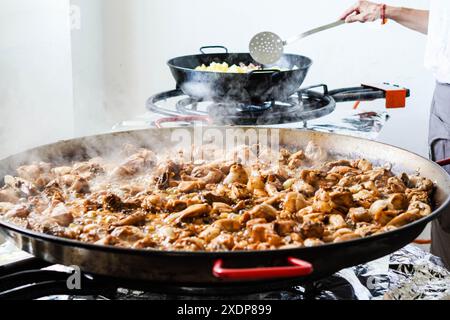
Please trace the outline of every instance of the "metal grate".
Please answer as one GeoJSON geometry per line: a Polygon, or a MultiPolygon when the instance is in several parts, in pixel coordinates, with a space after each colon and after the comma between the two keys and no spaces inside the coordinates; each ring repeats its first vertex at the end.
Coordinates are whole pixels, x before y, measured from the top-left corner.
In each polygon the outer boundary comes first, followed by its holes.
{"type": "Polygon", "coordinates": [[[166,116],[195,115],[208,115],[216,125],[270,125],[296,123],[309,121],[323,117],[333,112],[336,106],[336,102],[328,93],[327,86],[321,85],[301,90],[285,101],[274,101],[266,102],[260,105],[249,105],[233,102],[211,101],[200,101],[187,96],[180,90],[169,91],[157,94],[148,99],[147,104],[147,109],[152,112],[166,116]],[[323,93],[311,90],[318,87],[323,88],[323,93]]]}

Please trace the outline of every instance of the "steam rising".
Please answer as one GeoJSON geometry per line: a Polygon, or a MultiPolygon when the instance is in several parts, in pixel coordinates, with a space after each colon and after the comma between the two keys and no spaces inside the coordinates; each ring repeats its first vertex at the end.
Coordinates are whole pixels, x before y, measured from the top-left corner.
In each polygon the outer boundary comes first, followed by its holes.
{"type": "MultiPolygon", "coordinates": [[[[226,156],[237,150],[232,160],[247,159],[238,152],[246,147],[252,147],[261,142],[270,144],[275,155],[278,151],[278,144],[279,140],[278,131],[260,130],[252,129],[248,130],[236,129],[208,129],[204,132],[200,127],[200,131],[188,129],[163,130],[148,130],[107,134],[65,141],[37,148],[6,159],[0,162],[0,177],[16,174],[16,170],[19,166],[42,162],[48,162],[55,166],[70,164],[88,160],[99,156],[119,165],[131,152],[127,149],[132,147],[150,149],[161,159],[175,159],[181,150],[187,157],[186,161],[195,160],[203,160],[204,154],[199,156],[195,149],[203,149],[209,146],[214,146],[219,151],[208,160],[225,160],[226,156]],[[231,144],[226,143],[231,140],[231,144]]],[[[256,161],[253,157],[248,159],[249,162],[256,161]]]]}

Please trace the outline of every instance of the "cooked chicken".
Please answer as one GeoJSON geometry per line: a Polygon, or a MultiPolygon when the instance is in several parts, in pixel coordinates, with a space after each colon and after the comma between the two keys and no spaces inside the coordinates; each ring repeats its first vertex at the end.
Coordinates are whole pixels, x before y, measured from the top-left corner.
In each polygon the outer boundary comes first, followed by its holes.
{"type": "Polygon", "coordinates": [[[221,182],[224,177],[224,175],[221,170],[217,169],[210,169],[206,176],[200,178],[201,181],[206,184],[215,184],[221,182]]]}
{"type": "Polygon", "coordinates": [[[367,160],[337,159],[327,162],[329,154],[315,143],[310,143],[304,150],[282,147],[278,153],[257,146],[237,148],[230,153],[232,160],[217,160],[217,155],[224,159],[226,153],[209,144],[191,151],[204,157],[191,160],[192,152],[177,151],[171,156],[129,145],[110,158],[95,158],[70,164],[31,163],[17,168],[17,177],[6,176],[4,186],[0,190],[0,218],[33,230],[75,240],[103,245],[140,249],[198,251],[265,250],[316,246],[353,240],[397,229],[432,214],[431,201],[434,185],[429,179],[415,175],[394,175],[390,166],[376,167],[367,160]]]}
{"type": "Polygon", "coordinates": [[[160,195],[149,195],[151,196],[146,196],[143,200],[141,205],[143,209],[153,212],[159,212],[163,210],[163,208],[167,202],[166,198],[160,195]]]}
{"type": "Polygon", "coordinates": [[[0,202],[15,203],[19,202],[19,198],[16,192],[12,189],[11,189],[7,188],[9,189],[0,190],[0,202]]]}
{"type": "Polygon", "coordinates": [[[27,180],[17,177],[7,176],[6,175],[4,179],[5,185],[5,186],[9,188],[14,191],[14,192],[20,196],[24,197],[28,197],[37,194],[37,189],[33,183],[27,180]]]}
{"type": "Polygon", "coordinates": [[[333,214],[328,217],[329,225],[333,227],[333,229],[337,230],[339,229],[348,227],[348,226],[344,219],[342,215],[334,214],[333,214]]]}
{"type": "Polygon", "coordinates": [[[223,182],[225,185],[229,185],[235,183],[245,184],[245,186],[248,182],[248,175],[244,167],[240,164],[236,164],[231,167],[230,172],[227,176],[223,182]]]}
{"type": "Polygon", "coordinates": [[[251,229],[250,230],[250,238],[251,242],[256,243],[262,243],[267,242],[270,235],[274,235],[274,225],[270,223],[267,223],[263,224],[258,224],[252,225],[251,229]]]}
{"type": "Polygon", "coordinates": [[[272,221],[276,219],[278,214],[277,210],[273,207],[267,204],[262,204],[255,207],[251,210],[250,209],[249,213],[252,219],[262,218],[267,220],[268,221],[272,221]]]}
{"type": "Polygon", "coordinates": [[[360,160],[353,161],[352,164],[353,167],[358,169],[362,171],[369,171],[373,170],[373,164],[368,161],[364,159],[358,159],[360,160]]]}
{"type": "Polygon", "coordinates": [[[152,151],[148,150],[141,150],[140,152],[135,154],[131,156],[115,169],[112,173],[113,176],[117,177],[132,176],[154,164],[155,155],[152,151]]]}
{"type": "Polygon", "coordinates": [[[239,231],[241,228],[241,223],[238,221],[230,219],[224,219],[220,220],[217,220],[213,225],[222,231],[235,232],[239,231]]]}
{"type": "Polygon", "coordinates": [[[178,190],[183,193],[191,193],[197,191],[203,190],[205,188],[206,184],[206,183],[199,181],[182,181],[178,186],[178,190]]]}
{"type": "Polygon", "coordinates": [[[203,215],[207,214],[211,211],[211,207],[207,204],[196,204],[198,205],[193,205],[180,212],[169,215],[169,217],[165,219],[165,222],[170,224],[174,223],[178,223],[186,219],[191,218],[199,217],[203,215]]]}
{"type": "Polygon", "coordinates": [[[329,193],[322,189],[320,189],[316,194],[313,202],[312,207],[315,212],[327,213],[328,214],[330,213],[336,208],[337,204],[332,201],[329,193]]]}
{"type": "Polygon", "coordinates": [[[205,241],[209,243],[212,240],[221,234],[222,230],[217,226],[212,225],[212,226],[207,227],[205,230],[200,233],[198,237],[205,240],[205,241]]]}
{"type": "Polygon", "coordinates": [[[248,199],[251,198],[252,195],[251,194],[248,190],[246,185],[244,184],[237,183],[233,183],[231,187],[231,191],[230,195],[231,199],[238,200],[248,199]]]}
{"type": "Polygon", "coordinates": [[[403,174],[401,178],[402,178],[403,182],[409,187],[407,188],[416,189],[419,191],[429,191],[433,189],[434,187],[434,183],[430,180],[424,177],[418,176],[409,176],[405,174],[403,174]]]}
{"type": "Polygon", "coordinates": [[[301,193],[306,196],[309,197],[315,194],[316,190],[314,187],[307,183],[302,180],[298,180],[298,182],[293,185],[293,190],[297,192],[301,193]]]}
{"type": "Polygon", "coordinates": [[[420,210],[419,211],[420,215],[423,217],[425,217],[431,214],[432,212],[431,206],[423,202],[417,201],[416,201],[409,204],[408,211],[420,210]]]}
{"type": "Polygon", "coordinates": [[[291,155],[289,158],[288,168],[291,169],[295,169],[300,167],[305,159],[305,154],[303,150],[301,150],[291,155]]]}
{"type": "Polygon", "coordinates": [[[220,214],[218,215],[225,213],[230,213],[234,212],[234,209],[229,205],[225,203],[218,202],[214,202],[212,206],[212,212],[215,213],[220,214]]]}
{"type": "Polygon", "coordinates": [[[146,214],[143,212],[138,212],[132,214],[120,220],[116,223],[112,224],[115,226],[137,226],[145,223],[146,219],[146,214]]]}
{"type": "Polygon", "coordinates": [[[328,154],[325,149],[320,147],[320,146],[313,142],[310,142],[307,146],[305,150],[305,155],[307,159],[314,163],[327,161],[328,155],[328,154]]]}
{"type": "Polygon", "coordinates": [[[393,193],[403,193],[405,192],[407,188],[404,183],[400,178],[396,177],[391,177],[393,178],[388,179],[388,184],[387,186],[390,192],[393,193]]]}
{"type": "Polygon", "coordinates": [[[61,203],[57,204],[51,211],[50,209],[50,215],[51,219],[55,221],[58,225],[65,227],[69,226],[74,220],[74,217],[70,209],[65,204],[61,203]]]}
{"type": "Polygon", "coordinates": [[[32,181],[32,182],[37,180],[44,172],[44,167],[43,169],[40,165],[34,164],[26,166],[22,166],[17,169],[17,173],[19,177],[25,180],[32,181]]]}
{"type": "Polygon", "coordinates": [[[76,177],[72,184],[70,188],[69,187],[70,190],[80,194],[83,193],[89,193],[90,189],[89,186],[89,182],[84,178],[80,177],[76,177]]]}
{"type": "MultiPolygon", "coordinates": [[[[13,203],[7,202],[0,202],[0,216],[15,208],[15,205],[13,203]]],[[[24,207],[26,206],[22,206],[20,207],[24,207]]]]}
{"type": "Polygon", "coordinates": [[[309,238],[304,241],[304,246],[307,247],[314,247],[323,245],[325,243],[321,240],[316,238],[309,238]]]}
{"type": "Polygon", "coordinates": [[[369,211],[374,220],[375,221],[379,224],[383,226],[387,225],[390,221],[398,215],[398,214],[402,212],[398,210],[395,210],[394,206],[388,201],[390,200],[379,200],[374,203],[371,207],[369,211]]]}
{"type": "Polygon", "coordinates": [[[144,238],[135,242],[132,247],[136,249],[144,249],[155,248],[158,246],[158,242],[156,241],[151,237],[148,236],[144,238]]]}
{"type": "Polygon", "coordinates": [[[297,225],[298,224],[294,221],[291,220],[287,221],[276,221],[274,225],[275,230],[279,235],[284,236],[291,234],[294,230],[294,229],[297,225]]]}
{"type": "Polygon", "coordinates": [[[259,172],[260,171],[252,171],[248,181],[247,187],[250,192],[254,192],[256,190],[264,190],[265,188],[265,183],[263,178],[259,172]]]}
{"type": "Polygon", "coordinates": [[[295,213],[304,208],[308,206],[308,204],[305,199],[303,195],[297,192],[291,192],[286,195],[283,204],[284,211],[285,210],[290,213],[295,213]]]}
{"type": "Polygon", "coordinates": [[[352,207],[354,207],[354,202],[352,193],[348,191],[344,190],[337,190],[331,193],[330,194],[330,198],[333,203],[338,207],[344,208],[347,210],[352,207]]]}
{"type": "Polygon", "coordinates": [[[355,223],[366,222],[368,223],[372,221],[373,219],[373,217],[368,210],[362,207],[358,207],[360,208],[352,208],[350,209],[348,214],[348,218],[355,223]]]}
{"type": "Polygon", "coordinates": [[[22,204],[23,205],[19,205],[13,206],[5,213],[5,218],[27,218],[30,213],[31,213],[28,207],[22,204]]]}
{"type": "Polygon", "coordinates": [[[322,222],[314,222],[308,221],[303,224],[301,228],[301,234],[303,238],[322,238],[324,231],[324,226],[322,222]]]}
{"type": "Polygon", "coordinates": [[[413,222],[422,218],[423,216],[421,215],[419,210],[412,210],[414,211],[409,211],[399,215],[392,219],[387,225],[388,226],[401,227],[405,225],[413,222]]]}
{"type": "Polygon", "coordinates": [[[235,244],[235,242],[233,236],[229,234],[220,234],[220,235],[214,238],[208,245],[208,249],[211,251],[225,251],[232,250],[235,244]]]}
{"type": "Polygon", "coordinates": [[[145,237],[143,233],[139,228],[132,226],[121,226],[116,228],[112,231],[111,236],[127,242],[135,242],[145,237]]]}
{"type": "Polygon", "coordinates": [[[365,189],[363,189],[357,193],[353,195],[353,198],[357,205],[361,206],[368,209],[377,199],[380,199],[378,197],[374,196],[373,192],[370,191],[365,189]]]}
{"type": "Polygon", "coordinates": [[[334,242],[336,243],[349,241],[354,240],[361,238],[361,235],[360,235],[356,233],[348,233],[339,237],[335,238],[334,242]]]}
{"type": "Polygon", "coordinates": [[[408,202],[406,197],[404,194],[400,194],[398,193],[392,195],[388,198],[388,202],[392,207],[395,210],[404,210],[408,206],[408,202]]]}

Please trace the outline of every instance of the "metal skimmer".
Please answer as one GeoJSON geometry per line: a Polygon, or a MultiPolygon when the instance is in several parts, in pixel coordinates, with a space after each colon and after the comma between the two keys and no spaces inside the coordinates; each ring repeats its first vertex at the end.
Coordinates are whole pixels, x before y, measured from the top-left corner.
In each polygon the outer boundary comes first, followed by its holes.
{"type": "Polygon", "coordinates": [[[303,33],[287,40],[283,41],[281,37],[272,32],[261,32],[254,36],[251,41],[249,46],[250,54],[255,61],[259,63],[268,65],[273,64],[280,60],[284,53],[284,47],[304,38],[322,31],[337,27],[345,23],[343,20],[339,20],[330,24],[325,25],[303,33]]]}

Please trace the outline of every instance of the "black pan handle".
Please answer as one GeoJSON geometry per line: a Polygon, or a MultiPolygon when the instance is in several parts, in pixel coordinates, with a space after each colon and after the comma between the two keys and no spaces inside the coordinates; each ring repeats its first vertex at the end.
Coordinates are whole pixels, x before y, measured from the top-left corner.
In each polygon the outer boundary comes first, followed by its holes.
{"type": "Polygon", "coordinates": [[[203,54],[208,54],[205,51],[205,49],[223,49],[227,55],[229,53],[228,49],[224,46],[217,45],[215,46],[204,46],[199,49],[199,51],[203,54]]]}
{"type": "Polygon", "coordinates": [[[281,72],[280,70],[276,69],[262,69],[260,70],[254,70],[248,73],[249,75],[258,74],[280,74],[281,72]]]}
{"type": "Polygon", "coordinates": [[[262,69],[260,70],[255,70],[248,73],[249,79],[250,79],[253,77],[260,75],[269,75],[270,77],[270,81],[272,82],[276,82],[278,77],[279,77],[282,75],[282,71],[275,69],[262,69]]]}
{"type": "MultiPolygon", "coordinates": [[[[383,90],[375,88],[363,86],[359,86],[361,87],[356,87],[346,88],[334,90],[329,91],[329,94],[333,97],[336,102],[343,102],[364,101],[371,101],[379,99],[386,99],[386,92],[383,90]]],[[[410,90],[406,88],[407,97],[410,97],[410,90]]]]}
{"type": "Polygon", "coordinates": [[[325,97],[325,95],[329,95],[329,90],[327,85],[323,84],[318,84],[320,85],[314,85],[302,88],[297,92],[300,94],[313,90],[313,92],[315,92],[317,91],[312,89],[318,89],[318,88],[322,89],[322,93],[325,97]]]}

